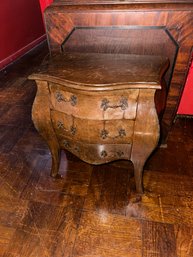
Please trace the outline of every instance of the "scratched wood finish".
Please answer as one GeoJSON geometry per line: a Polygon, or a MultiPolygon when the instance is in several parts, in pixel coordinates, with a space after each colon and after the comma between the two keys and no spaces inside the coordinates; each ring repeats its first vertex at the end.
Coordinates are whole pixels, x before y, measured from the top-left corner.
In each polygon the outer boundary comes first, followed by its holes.
{"type": "Polygon", "coordinates": [[[156,0],[144,1],[136,0],[138,1],[90,1],[82,0],[64,1],[60,0],[54,2],[45,12],[46,29],[48,37],[49,47],[51,53],[61,53],[62,50],[79,51],[126,53],[161,55],[166,56],[170,58],[171,67],[167,74],[168,94],[166,107],[162,121],[162,125],[164,132],[162,139],[163,143],[167,140],[168,133],[174,120],[186,78],[190,63],[193,44],[193,36],[192,32],[193,22],[193,4],[191,0],[185,1],[176,0],[174,1],[166,0],[160,1],[156,0]],[[112,33],[108,31],[112,28],[120,28],[120,32],[118,29],[112,33]],[[105,27],[110,28],[105,31],[99,31],[97,30],[105,27]],[[145,27],[145,32],[141,31],[145,27]]]}
{"type": "Polygon", "coordinates": [[[33,126],[31,119],[31,108],[35,95],[36,87],[34,82],[27,80],[28,75],[32,73],[47,52],[47,48],[40,48],[35,56],[30,53],[26,59],[11,67],[1,74],[0,105],[0,198],[0,256],[18,256],[27,257],[31,256],[64,257],[96,256],[109,257],[193,257],[193,251],[193,186],[193,120],[178,119],[172,128],[168,141],[168,148],[158,148],[145,166],[144,181],[145,192],[141,199],[136,196],[134,187],[133,170],[131,163],[122,161],[115,162],[109,165],[95,166],[84,163],[68,152],[62,154],[60,172],[63,176],[63,180],[54,180],[49,176],[51,164],[50,156],[48,148],[33,126]]]}
{"type": "Polygon", "coordinates": [[[38,89],[34,102],[32,112],[32,118],[36,128],[48,144],[52,157],[51,177],[58,177],[61,149],[67,149],[81,159],[91,164],[102,164],[120,159],[131,160],[134,166],[134,170],[136,185],[136,189],[138,193],[143,193],[143,169],[145,162],[157,145],[159,140],[160,132],[158,116],[154,102],[156,90],[162,90],[163,77],[169,65],[168,59],[160,56],[151,56],[116,54],[69,53],[58,56],[52,57],[44,64],[39,69],[39,73],[32,74],[29,78],[36,80],[38,89]],[[92,101],[87,101],[88,97],[92,101]]]}

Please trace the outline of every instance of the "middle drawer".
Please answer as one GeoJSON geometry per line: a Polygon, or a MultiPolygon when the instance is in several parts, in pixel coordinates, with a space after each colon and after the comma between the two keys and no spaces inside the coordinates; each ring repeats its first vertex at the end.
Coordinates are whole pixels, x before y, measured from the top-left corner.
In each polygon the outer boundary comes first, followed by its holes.
{"type": "Polygon", "coordinates": [[[132,139],[134,126],[134,121],[125,119],[121,120],[97,120],[83,119],[77,118],[72,115],[68,115],[64,113],[55,110],[51,110],[51,120],[57,136],[62,137],[60,136],[65,136],[65,138],[76,140],[87,143],[95,144],[100,143],[111,143],[109,144],[117,143],[121,144],[122,143],[132,143],[132,139]]]}

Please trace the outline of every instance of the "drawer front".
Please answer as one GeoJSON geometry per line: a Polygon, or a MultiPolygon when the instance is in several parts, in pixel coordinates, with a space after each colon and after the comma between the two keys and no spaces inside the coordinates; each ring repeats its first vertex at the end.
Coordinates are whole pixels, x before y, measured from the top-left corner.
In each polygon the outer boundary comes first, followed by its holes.
{"type": "Polygon", "coordinates": [[[119,119],[135,119],[136,116],[137,102],[139,91],[138,89],[122,90],[107,91],[99,92],[85,92],[77,90],[72,90],[55,84],[51,83],[49,84],[51,95],[51,103],[54,109],[79,118],[84,119],[106,120],[119,119]]]}
{"type": "Polygon", "coordinates": [[[59,141],[61,149],[65,149],[71,152],[82,160],[88,163],[93,164],[101,164],[110,162],[116,160],[123,159],[130,160],[131,150],[131,144],[89,144],[81,142],[74,141],[64,137],[59,136],[59,141]]]}
{"type": "Polygon", "coordinates": [[[133,120],[110,120],[104,121],[98,120],[80,119],[75,117],[71,115],[64,114],[64,113],[53,110],[51,110],[51,120],[57,136],[65,136],[65,138],[72,139],[78,141],[94,144],[92,143],[100,143],[104,144],[109,143],[116,143],[114,144],[121,143],[119,144],[126,143],[131,143],[133,134],[134,122],[133,120]]]}

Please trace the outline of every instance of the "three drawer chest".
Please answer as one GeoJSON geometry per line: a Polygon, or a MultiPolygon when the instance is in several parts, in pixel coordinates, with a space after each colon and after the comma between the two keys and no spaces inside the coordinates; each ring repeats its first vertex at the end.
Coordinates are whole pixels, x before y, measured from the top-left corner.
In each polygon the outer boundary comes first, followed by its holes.
{"type": "Polygon", "coordinates": [[[163,102],[163,97],[165,89],[165,83],[163,77],[169,65],[168,59],[164,57],[154,56],[121,54],[71,53],[64,53],[62,54],[53,56],[42,64],[38,72],[29,77],[37,82],[37,92],[33,106],[32,117],[36,128],[48,144],[52,157],[52,163],[51,176],[55,177],[59,176],[58,172],[60,160],[60,153],[62,149],[66,149],[84,161],[93,164],[102,164],[120,159],[131,160],[134,166],[134,171],[137,193],[143,193],[143,169],[145,162],[157,145],[159,140],[160,130],[158,112],[159,114],[159,106],[154,104],[163,102]]]}

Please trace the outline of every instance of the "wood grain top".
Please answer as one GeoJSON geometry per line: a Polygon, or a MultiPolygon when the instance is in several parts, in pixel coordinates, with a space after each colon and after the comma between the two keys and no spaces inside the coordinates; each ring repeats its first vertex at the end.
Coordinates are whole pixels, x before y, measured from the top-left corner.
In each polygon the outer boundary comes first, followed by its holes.
{"type": "Polygon", "coordinates": [[[138,88],[161,88],[160,83],[161,78],[167,68],[168,68],[169,62],[167,58],[158,56],[151,56],[119,54],[108,54],[82,53],[67,53],[59,56],[52,57],[43,64],[37,73],[31,75],[29,78],[39,80],[37,79],[45,80],[56,83],[64,84],[65,86],[69,86],[73,88],[78,88],[84,90],[108,90],[115,89],[138,88]]]}
{"type": "Polygon", "coordinates": [[[53,4],[54,5],[60,4],[69,5],[83,4],[87,5],[94,4],[134,4],[138,3],[141,4],[146,3],[157,4],[168,3],[172,4],[177,3],[184,3],[184,4],[188,3],[192,3],[192,0],[90,0],[92,1],[84,0],[55,0],[53,4]]]}
{"type": "Polygon", "coordinates": [[[156,9],[161,10],[188,10],[193,9],[193,1],[191,0],[136,0],[93,0],[89,1],[85,0],[55,0],[51,5],[46,8],[45,13],[56,12],[60,11],[63,12],[67,11],[78,12],[89,10],[109,10],[113,11],[122,10],[126,11],[132,9],[138,10],[140,9],[147,10],[151,9],[152,10],[156,9]]]}

